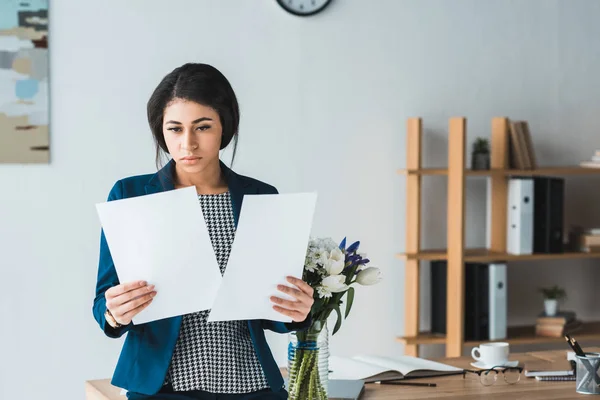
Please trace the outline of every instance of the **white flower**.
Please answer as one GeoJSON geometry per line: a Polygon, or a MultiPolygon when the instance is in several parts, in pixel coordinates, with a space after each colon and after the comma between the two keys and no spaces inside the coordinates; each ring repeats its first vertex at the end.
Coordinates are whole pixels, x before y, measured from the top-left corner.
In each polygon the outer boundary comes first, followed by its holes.
{"type": "Polygon", "coordinates": [[[359,284],[364,285],[373,285],[377,283],[381,280],[381,272],[379,268],[373,267],[369,267],[362,270],[358,273],[356,280],[359,284]]]}
{"type": "Polygon", "coordinates": [[[323,287],[321,286],[320,286],[316,289],[320,298],[328,298],[332,297],[332,293],[323,287]]]}
{"type": "Polygon", "coordinates": [[[329,275],[338,275],[343,271],[345,258],[343,252],[338,248],[331,251],[327,260],[324,264],[325,269],[329,275]]]}
{"type": "Polygon", "coordinates": [[[330,297],[331,293],[335,293],[342,292],[348,289],[348,286],[344,283],[346,278],[345,276],[341,275],[332,275],[324,278],[321,284],[322,291],[318,292],[327,294],[321,297],[330,297]]]}
{"type": "Polygon", "coordinates": [[[311,259],[310,259],[305,262],[305,269],[309,271],[310,272],[315,272],[317,265],[315,261],[311,259]]]}
{"type": "Polygon", "coordinates": [[[344,267],[344,257],[343,253],[335,242],[330,238],[310,238],[305,259],[305,269],[313,273],[317,273],[323,276],[340,274],[344,267]]]}

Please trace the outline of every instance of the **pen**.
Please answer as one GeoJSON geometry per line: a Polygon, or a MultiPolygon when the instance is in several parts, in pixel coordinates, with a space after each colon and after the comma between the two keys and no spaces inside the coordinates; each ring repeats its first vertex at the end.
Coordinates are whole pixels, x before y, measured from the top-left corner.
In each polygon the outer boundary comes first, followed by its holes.
{"type": "Polygon", "coordinates": [[[583,356],[585,355],[582,351],[578,344],[576,346],[574,343],[573,339],[567,334],[564,335],[566,341],[575,353],[575,354],[579,356],[583,356]]]}
{"type": "Polygon", "coordinates": [[[373,383],[380,384],[403,385],[410,386],[431,387],[437,387],[436,383],[413,382],[395,381],[377,381],[373,383]]]}
{"type": "Polygon", "coordinates": [[[576,348],[579,353],[580,356],[585,356],[585,352],[584,354],[583,350],[575,338],[571,338],[571,342],[572,342],[574,347],[576,348]]]}

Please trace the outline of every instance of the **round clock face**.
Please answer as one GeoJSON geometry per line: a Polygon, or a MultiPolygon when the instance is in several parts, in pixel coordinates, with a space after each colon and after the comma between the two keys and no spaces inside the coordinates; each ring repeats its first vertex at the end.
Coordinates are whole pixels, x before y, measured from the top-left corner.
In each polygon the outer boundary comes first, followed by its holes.
{"type": "Polygon", "coordinates": [[[278,4],[282,7],[287,11],[295,15],[302,16],[306,16],[313,15],[321,11],[327,7],[332,0],[277,0],[278,4]]]}

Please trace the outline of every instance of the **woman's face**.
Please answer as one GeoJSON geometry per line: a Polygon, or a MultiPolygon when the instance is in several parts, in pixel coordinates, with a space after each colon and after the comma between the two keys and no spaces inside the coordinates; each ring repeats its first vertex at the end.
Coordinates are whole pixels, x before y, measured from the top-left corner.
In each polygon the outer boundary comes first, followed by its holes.
{"type": "Polygon", "coordinates": [[[222,134],[222,127],[218,113],[212,108],[187,100],[175,99],[165,108],[163,120],[163,133],[168,150],[180,169],[187,173],[197,173],[218,160],[222,134]]]}

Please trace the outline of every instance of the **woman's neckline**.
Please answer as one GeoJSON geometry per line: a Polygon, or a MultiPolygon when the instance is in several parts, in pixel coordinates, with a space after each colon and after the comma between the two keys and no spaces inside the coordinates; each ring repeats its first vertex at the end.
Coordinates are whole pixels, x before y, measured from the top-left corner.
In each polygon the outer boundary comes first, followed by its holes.
{"type": "MultiPolygon", "coordinates": [[[[208,195],[221,195],[227,193],[229,193],[229,188],[225,186],[224,191],[216,193],[197,193],[197,195],[203,195],[201,196],[208,195]]],[[[174,188],[177,189],[181,189],[186,188],[191,186],[174,185],[174,188]]]]}
{"type": "Polygon", "coordinates": [[[219,193],[197,193],[198,196],[219,196],[227,194],[229,194],[229,190],[219,193]]]}

